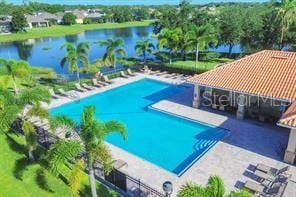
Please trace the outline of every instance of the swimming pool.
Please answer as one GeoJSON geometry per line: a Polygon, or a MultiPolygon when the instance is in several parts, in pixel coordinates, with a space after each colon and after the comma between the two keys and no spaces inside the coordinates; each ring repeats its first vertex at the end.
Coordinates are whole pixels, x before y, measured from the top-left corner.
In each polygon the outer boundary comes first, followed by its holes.
{"type": "Polygon", "coordinates": [[[62,114],[67,115],[76,121],[80,121],[80,117],[85,105],[94,105],[96,108],[96,118],[103,121],[114,119],[120,121],[126,125],[128,134],[128,138],[125,142],[118,134],[113,134],[107,137],[106,141],[158,166],[174,173],[180,176],[187,169],[223,137],[227,133],[224,129],[215,127],[174,116],[148,108],[153,104],[159,101],[181,93],[185,91],[187,87],[183,86],[177,86],[148,79],[143,79],[90,97],[82,99],[80,102],[73,102],[50,110],[52,115],[62,114]]]}

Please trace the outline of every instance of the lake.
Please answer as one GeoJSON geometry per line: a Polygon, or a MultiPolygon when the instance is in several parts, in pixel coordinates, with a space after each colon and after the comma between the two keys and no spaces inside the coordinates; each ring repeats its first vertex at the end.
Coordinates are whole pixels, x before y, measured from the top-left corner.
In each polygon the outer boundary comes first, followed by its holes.
{"type": "MultiPolygon", "coordinates": [[[[68,72],[67,67],[61,69],[60,62],[66,52],[60,48],[65,42],[69,42],[75,44],[85,41],[89,42],[91,47],[89,59],[92,61],[103,56],[105,49],[94,43],[95,41],[108,39],[109,38],[122,38],[125,43],[125,48],[128,57],[134,57],[136,56],[134,48],[135,45],[138,40],[149,38],[156,44],[156,40],[150,37],[153,35],[153,26],[148,26],[146,27],[134,27],[113,29],[109,29],[89,30],[79,34],[75,35],[71,35],[56,37],[45,38],[35,39],[30,39],[25,41],[21,41],[4,43],[0,43],[0,57],[10,59],[20,59],[28,61],[32,66],[41,67],[50,67],[55,71],[60,74],[67,74],[68,72]]],[[[228,47],[221,46],[216,49],[212,50],[219,52],[228,52],[228,47]]],[[[240,52],[240,47],[236,46],[233,50],[234,54],[240,52]]]]}

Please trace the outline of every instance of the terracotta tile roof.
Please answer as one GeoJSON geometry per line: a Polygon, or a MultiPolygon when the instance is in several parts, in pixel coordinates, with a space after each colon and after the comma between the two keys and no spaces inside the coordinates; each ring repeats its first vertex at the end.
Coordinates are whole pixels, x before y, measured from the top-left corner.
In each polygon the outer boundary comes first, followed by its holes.
{"type": "Polygon", "coordinates": [[[294,102],[287,110],[282,116],[278,123],[280,125],[290,127],[296,128],[296,102],[294,102]]]}
{"type": "Polygon", "coordinates": [[[227,64],[202,74],[193,77],[189,79],[190,82],[206,86],[228,90],[232,90],[237,92],[256,95],[282,100],[295,101],[296,99],[296,52],[290,52],[267,50],[265,50],[227,64]]]}

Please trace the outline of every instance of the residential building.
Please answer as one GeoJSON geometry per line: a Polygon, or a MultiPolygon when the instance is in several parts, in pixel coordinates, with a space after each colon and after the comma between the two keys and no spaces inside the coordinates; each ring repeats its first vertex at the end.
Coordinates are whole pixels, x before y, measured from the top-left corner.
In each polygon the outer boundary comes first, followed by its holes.
{"type": "Polygon", "coordinates": [[[49,27],[49,21],[37,15],[25,15],[28,25],[28,28],[40,28],[49,27]]]}
{"type": "Polygon", "coordinates": [[[205,107],[210,107],[225,111],[235,112],[238,119],[243,119],[246,117],[255,119],[256,118],[262,121],[268,121],[290,129],[290,135],[284,158],[285,162],[294,164],[296,155],[296,84],[296,52],[275,51],[271,50],[265,50],[216,68],[200,75],[196,75],[188,80],[195,86],[192,105],[196,108],[205,107]]]}
{"type": "Polygon", "coordinates": [[[104,16],[105,15],[97,12],[93,12],[95,13],[88,13],[86,17],[84,18],[89,18],[92,22],[96,22],[104,16]]]}
{"type": "Polygon", "coordinates": [[[76,23],[79,24],[83,24],[83,21],[87,15],[88,12],[84,10],[76,10],[78,9],[71,11],[66,11],[66,13],[69,12],[73,13],[76,17],[76,23]]]}
{"type": "Polygon", "coordinates": [[[11,32],[12,28],[12,24],[11,22],[12,18],[9,16],[0,16],[0,34],[3,33],[7,33],[11,32]]]}

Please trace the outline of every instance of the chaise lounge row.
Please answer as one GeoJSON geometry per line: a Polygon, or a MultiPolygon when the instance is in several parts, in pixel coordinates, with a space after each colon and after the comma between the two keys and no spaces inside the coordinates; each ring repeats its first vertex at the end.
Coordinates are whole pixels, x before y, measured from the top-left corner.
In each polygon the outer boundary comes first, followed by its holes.
{"type": "Polygon", "coordinates": [[[251,181],[246,181],[244,185],[245,188],[252,192],[254,192],[256,196],[281,196],[284,192],[287,182],[290,176],[288,172],[290,168],[289,166],[286,166],[280,169],[274,168],[261,163],[256,166],[256,169],[254,173],[254,174],[257,178],[258,183],[251,181]],[[266,182],[269,184],[264,184],[262,183],[266,182]]]}
{"type": "MultiPolygon", "coordinates": [[[[106,86],[107,86],[113,83],[114,82],[107,77],[108,76],[103,76],[104,81],[99,81],[96,79],[92,79],[92,86],[85,83],[80,84],[78,83],[75,84],[75,90],[79,91],[80,92],[85,92],[95,90],[96,88],[100,88],[106,86]]],[[[49,90],[50,95],[51,93],[52,98],[57,99],[61,98],[61,96],[65,96],[66,97],[71,98],[75,96],[73,92],[67,92],[65,91],[61,88],[57,89],[58,93],[57,95],[52,88],[50,89],[49,90]]]]}

